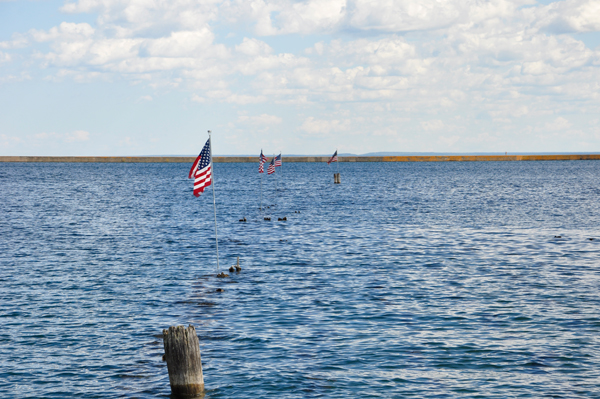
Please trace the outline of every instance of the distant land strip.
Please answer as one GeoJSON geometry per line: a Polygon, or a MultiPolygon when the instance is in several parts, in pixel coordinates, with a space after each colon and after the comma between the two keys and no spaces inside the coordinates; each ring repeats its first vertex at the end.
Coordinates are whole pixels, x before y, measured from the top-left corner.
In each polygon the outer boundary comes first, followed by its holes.
{"type": "MultiPolygon", "coordinates": [[[[337,159],[341,162],[459,162],[494,161],[559,161],[582,160],[600,160],[600,154],[559,154],[555,155],[460,155],[408,156],[341,156],[337,159]]],[[[64,156],[0,156],[0,162],[52,162],[75,163],[194,163],[195,157],[162,156],[112,157],[64,156]]],[[[243,157],[229,156],[225,157],[213,156],[213,163],[258,163],[258,157],[243,157]]],[[[305,156],[287,157],[283,156],[283,161],[295,163],[320,162],[327,162],[330,157],[326,156],[305,156]]]]}

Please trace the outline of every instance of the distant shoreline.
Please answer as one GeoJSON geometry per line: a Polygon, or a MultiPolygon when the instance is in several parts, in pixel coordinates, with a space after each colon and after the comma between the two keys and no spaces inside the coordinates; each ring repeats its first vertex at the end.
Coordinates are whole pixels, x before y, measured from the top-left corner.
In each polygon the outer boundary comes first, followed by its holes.
{"type": "MultiPolygon", "coordinates": [[[[339,162],[466,162],[489,161],[560,161],[583,160],[600,160],[600,154],[557,154],[555,155],[460,155],[412,156],[339,156],[339,162]]],[[[196,157],[177,157],[173,156],[159,157],[140,156],[134,157],[94,157],[82,156],[78,157],[68,156],[0,156],[0,162],[38,162],[49,163],[53,162],[74,163],[192,163],[196,157]]],[[[214,156],[213,163],[258,163],[258,157],[246,157],[230,156],[224,157],[214,156]]],[[[282,161],[292,163],[326,162],[330,158],[326,156],[304,156],[288,157],[284,156],[282,161]]]]}

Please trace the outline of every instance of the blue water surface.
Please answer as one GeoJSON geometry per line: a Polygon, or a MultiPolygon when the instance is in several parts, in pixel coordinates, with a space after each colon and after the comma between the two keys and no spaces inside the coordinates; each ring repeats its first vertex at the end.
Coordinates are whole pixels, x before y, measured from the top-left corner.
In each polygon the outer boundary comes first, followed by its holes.
{"type": "Polygon", "coordinates": [[[286,162],[274,176],[262,176],[262,213],[259,209],[261,181],[255,164],[215,164],[220,271],[216,261],[212,188],[197,198],[192,196],[187,164],[0,163],[0,398],[169,398],[170,390],[162,342],[162,329],[181,324],[194,324],[200,338],[207,398],[600,398],[600,161],[546,162],[384,163],[340,163],[341,184],[332,184],[337,165],[286,162]],[[216,272],[229,269],[239,255],[242,271],[220,280],[216,272]]]}

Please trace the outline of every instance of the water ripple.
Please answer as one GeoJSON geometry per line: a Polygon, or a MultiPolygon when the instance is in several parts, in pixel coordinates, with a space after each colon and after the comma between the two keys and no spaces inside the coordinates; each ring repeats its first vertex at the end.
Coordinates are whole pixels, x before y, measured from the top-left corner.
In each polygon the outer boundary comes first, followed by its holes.
{"type": "Polygon", "coordinates": [[[215,164],[221,268],[226,270],[239,255],[244,270],[225,279],[217,279],[211,190],[198,199],[192,197],[185,164],[1,164],[0,254],[0,398],[140,398],[169,397],[170,391],[162,344],[162,329],[174,324],[195,324],[200,340],[208,398],[391,397],[476,398],[599,397],[600,275],[598,264],[600,214],[596,202],[600,180],[600,163],[592,161],[566,162],[408,163],[340,164],[343,184],[332,185],[332,170],[325,164],[286,164],[277,178],[263,176],[263,213],[258,212],[259,180],[254,164],[215,164]]]}

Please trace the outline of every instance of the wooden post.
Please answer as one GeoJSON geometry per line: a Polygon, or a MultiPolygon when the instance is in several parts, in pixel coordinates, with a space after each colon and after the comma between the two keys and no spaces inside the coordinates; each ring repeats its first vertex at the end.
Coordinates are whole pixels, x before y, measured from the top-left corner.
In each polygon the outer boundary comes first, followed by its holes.
{"type": "Polygon", "coordinates": [[[340,174],[338,173],[334,173],[334,183],[337,184],[341,183],[340,174]]]}
{"type": "Polygon", "coordinates": [[[204,383],[202,370],[201,357],[198,338],[194,327],[190,325],[187,329],[182,325],[174,327],[172,326],[167,330],[163,330],[165,357],[167,364],[171,389],[173,396],[185,398],[190,398],[202,395],[204,391],[204,383]]]}

